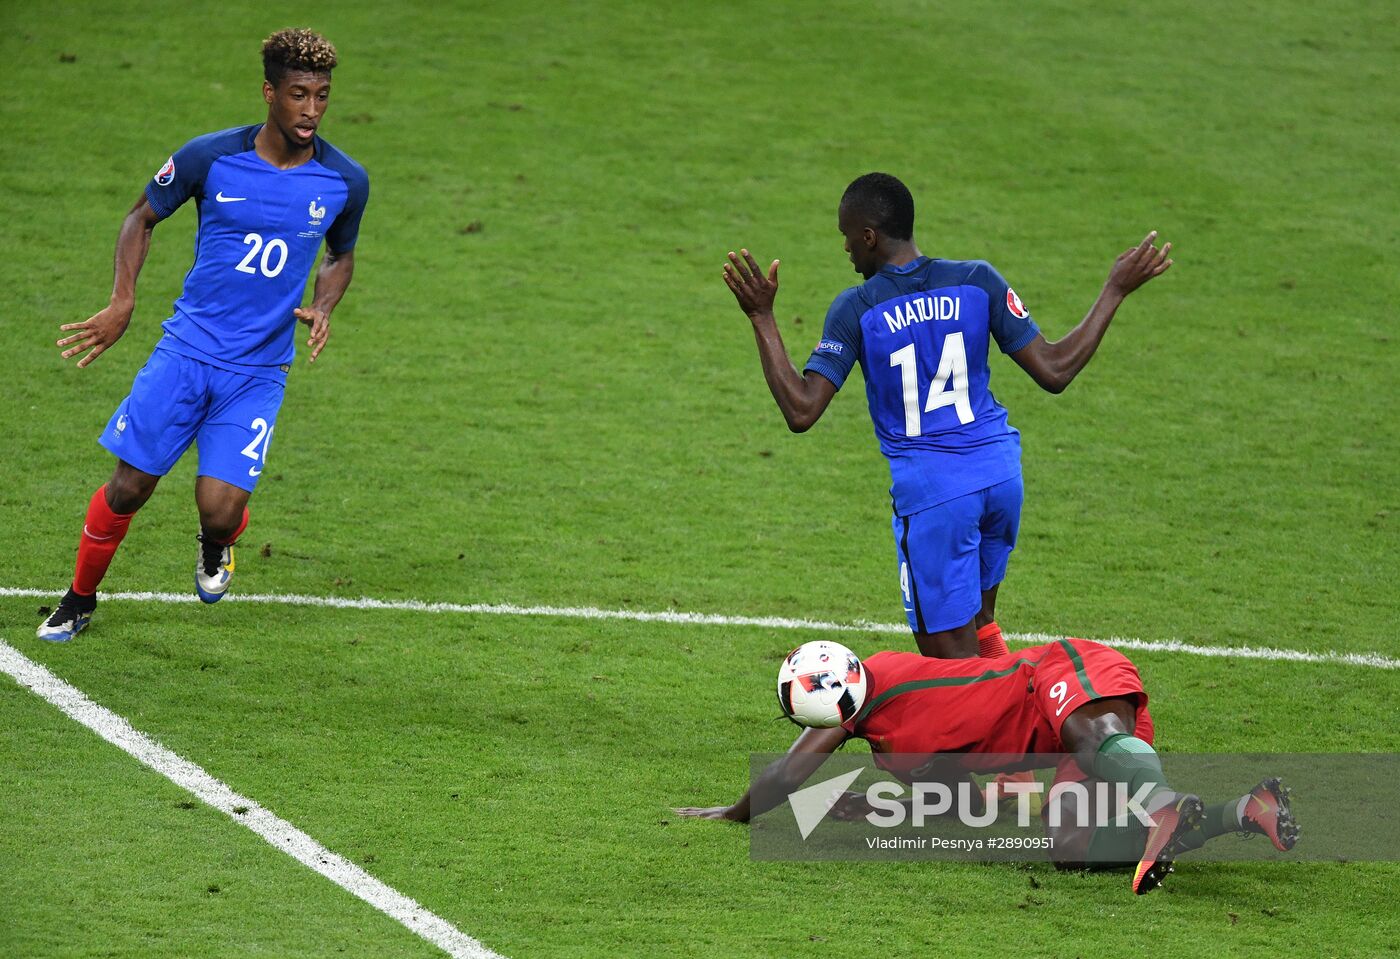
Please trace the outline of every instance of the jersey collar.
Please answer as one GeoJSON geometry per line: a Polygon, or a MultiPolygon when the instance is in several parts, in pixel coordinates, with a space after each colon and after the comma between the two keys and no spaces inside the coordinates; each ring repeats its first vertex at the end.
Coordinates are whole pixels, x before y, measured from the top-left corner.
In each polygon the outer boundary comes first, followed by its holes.
{"type": "Polygon", "coordinates": [[[929,262],[929,257],[921,255],[909,263],[902,266],[895,266],[887,264],[881,268],[880,272],[903,276],[911,273],[925,265],[929,262]]]}
{"type": "MultiPolygon", "coordinates": [[[[245,150],[254,153],[258,160],[270,168],[279,172],[291,172],[274,166],[256,153],[256,137],[265,125],[265,121],[247,127],[245,150]]],[[[323,156],[324,142],[317,132],[313,137],[313,148],[312,157],[304,163],[289,169],[294,171],[312,162],[320,163],[323,156]]]]}

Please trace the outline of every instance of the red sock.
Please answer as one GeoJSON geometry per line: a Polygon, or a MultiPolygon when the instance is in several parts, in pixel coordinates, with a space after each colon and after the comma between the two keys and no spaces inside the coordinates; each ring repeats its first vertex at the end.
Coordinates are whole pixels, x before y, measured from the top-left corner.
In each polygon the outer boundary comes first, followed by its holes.
{"type": "Polygon", "coordinates": [[[229,545],[235,543],[245,530],[249,522],[250,514],[247,506],[245,506],[242,515],[240,523],[232,535],[227,539],[220,541],[220,545],[229,545]]]}
{"type": "Polygon", "coordinates": [[[1003,655],[1009,651],[1000,628],[997,622],[993,621],[978,629],[977,634],[979,653],[980,657],[993,657],[1003,655]]]}
{"type": "Polygon", "coordinates": [[[91,497],[78,550],[72,590],[81,595],[89,596],[94,594],[103,578],[117,549],[125,535],[134,514],[118,514],[112,511],[106,500],[106,487],[104,483],[91,497]]]}

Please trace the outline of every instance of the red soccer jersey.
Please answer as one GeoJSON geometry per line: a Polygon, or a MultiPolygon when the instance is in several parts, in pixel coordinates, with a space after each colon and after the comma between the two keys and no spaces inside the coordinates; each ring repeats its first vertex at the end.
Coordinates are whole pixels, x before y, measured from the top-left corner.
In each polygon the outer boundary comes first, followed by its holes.
{"type": "Polygon", "coordinates": [[[956,660],[932,658],[905,652],[879,652],[864,660],[868,685],[863,709],[843,728],[868,741],[881,767],[892,768],[879,754],[907,754],[915,757],[938,753],[969,754],[958,764],[975,772],[1017,767],[1017,763],[990,754],[1013,758],[1032,753],[1063,753],[1066,749],[1058,734],[1063,721],[1083,703],[1113,696],[1136,696],[1139,704],[1136,735],[1151,743],[1153,732],[1145,694],[1135,667],[1118,651],[1087,640],[1067,639],[994,657],[956,660]]]}

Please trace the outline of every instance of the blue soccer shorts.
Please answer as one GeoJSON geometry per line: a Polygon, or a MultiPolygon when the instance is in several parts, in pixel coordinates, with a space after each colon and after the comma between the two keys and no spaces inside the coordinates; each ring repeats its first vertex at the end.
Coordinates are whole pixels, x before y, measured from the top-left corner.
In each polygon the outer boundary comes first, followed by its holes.
{"type": "Polygon", "coordinates": [[[956,628],[970,622],[981,609],[982,592],[1002,582],[1017,536],[1024,489],[1020,475],[1001,483],[906,516],[894,515],[892,524],[896,545],[903,602],[910,628],[916,632],[933,633],[956,628]]]}
{"type": "Polygon", "coordinates": [[[134,379],[130,395],[117,407],[100,439],[102,445],[120,459],[139,470],[158,476],[165,476],[192,443],[198,444],[198,476],[210,476],[252,493],[265,464],[285,386],[280,382],[225,370],[167,350],[157,349],[134,379]]]}

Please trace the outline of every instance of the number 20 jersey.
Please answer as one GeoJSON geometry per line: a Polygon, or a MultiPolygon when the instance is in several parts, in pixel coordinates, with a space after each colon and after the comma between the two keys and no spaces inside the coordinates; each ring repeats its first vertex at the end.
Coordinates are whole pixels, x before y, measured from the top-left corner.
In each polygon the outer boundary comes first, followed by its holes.
{"type": "Polygon", "coordinates": [[[954,261],[921,257],[902,267],[886,266],[862,285],[843,291],[829,309],[821,339],[805,367],[841,387],[857,359],[861,363],[871,417],[879,444],[891,467],[893,511],[901,517],[997,484],[1020,475],[1020,438],[989,389],[988,343],[994,338],[1002,352],[1013,353],[1031,343],[1040,330],[1004,279],[985,261],[954,261]]]}
{"type": "Polygon", "coordinates": [[[291,169],[281,170],[259,157],[253,144],[261,124],[206,134],[187,143],[166,162],[146,188],[146,198],[158,217],[166,218],[192,197],[198,210],[195,259],[158,346],[227,370],[282,381],[294,356],[295,309],[301,304],[308,275],[324,238],[329,250],[340,255],[353,249],[368,196],[368,178],[362,166],[317,136],[311,160],[291,169]]]}

